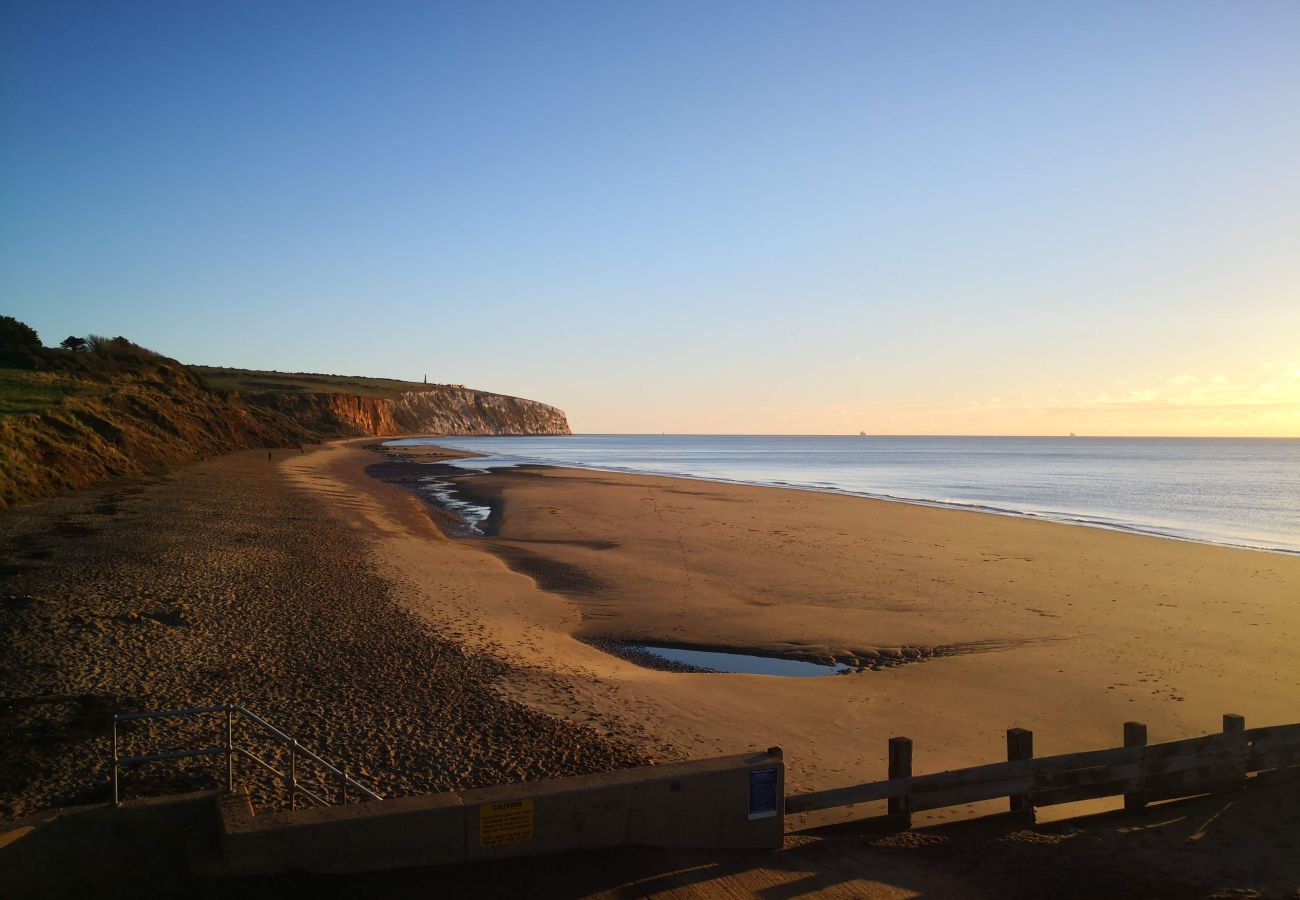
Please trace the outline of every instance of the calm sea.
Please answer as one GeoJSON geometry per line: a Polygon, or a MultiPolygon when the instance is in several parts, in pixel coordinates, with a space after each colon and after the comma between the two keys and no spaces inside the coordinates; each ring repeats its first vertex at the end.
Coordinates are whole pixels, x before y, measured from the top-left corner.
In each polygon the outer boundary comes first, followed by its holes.
{"type": "Polygon", "coordinates": [[[541,463],[616,471],[674,475],[721,481],[802,488],[1032,517],[1202,541],[1300,554],[1300,439],[1083,438],[573,435],[567,436],[428,438],[395,443],[430,443],[488,455],[463,464],[475,468],[524,463],[541,463]]]}

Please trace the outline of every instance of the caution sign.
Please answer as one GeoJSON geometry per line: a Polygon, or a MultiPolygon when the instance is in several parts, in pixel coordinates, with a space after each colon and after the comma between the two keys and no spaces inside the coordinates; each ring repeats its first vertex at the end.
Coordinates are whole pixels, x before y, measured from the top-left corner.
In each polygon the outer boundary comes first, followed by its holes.
{"type": "Polygon", "coordinates": [[[479,847],[491,847],[528,841],[533,839],[534,831],[533,798],[493,804],[484,804],[479,807],[479,847]]]}

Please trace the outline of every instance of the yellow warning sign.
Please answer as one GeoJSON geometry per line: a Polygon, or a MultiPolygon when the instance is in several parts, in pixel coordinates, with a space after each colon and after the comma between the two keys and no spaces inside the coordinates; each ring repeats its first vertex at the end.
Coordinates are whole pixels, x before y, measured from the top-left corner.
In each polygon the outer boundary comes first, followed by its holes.
{"type": "Polygon", "coordinates": [[[479,839],[480,847],[488,847],[522,842],[532,840],[534,834],[533,799],[525,799],[516,801],[492,804],[484,804],[479,807],[479,839]]]}

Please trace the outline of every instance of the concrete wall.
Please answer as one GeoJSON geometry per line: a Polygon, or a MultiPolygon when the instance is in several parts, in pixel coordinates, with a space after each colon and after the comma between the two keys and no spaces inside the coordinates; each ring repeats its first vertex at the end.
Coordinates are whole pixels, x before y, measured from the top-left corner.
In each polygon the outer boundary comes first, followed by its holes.
{"type": "Polygon", "coordinates": [[[293,870],[316,872],[355,872],[626,845],[705,848],[780,848],[784,831],[784,770],[780,750],[480,789],[456,794],[427,795],[359,804],[254,815],[246,796],[224,796],[219,803],[223,861],[228,874],[268,874],[293,870]]]}

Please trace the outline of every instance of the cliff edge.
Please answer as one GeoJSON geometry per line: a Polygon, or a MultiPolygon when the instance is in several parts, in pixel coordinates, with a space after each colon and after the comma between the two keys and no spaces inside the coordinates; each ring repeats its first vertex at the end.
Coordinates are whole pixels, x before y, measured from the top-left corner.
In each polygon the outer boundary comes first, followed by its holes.
{"type": "Polygon", "coordinates": [[[342,437],[414,434],[471,435],[569,434],[569,426],[562,410],[539,402],[452,385],[293,373],[255,372],[186,365],[126,342],[91,352],[42,348],[0,348],[0,506],[57,494],[103,480],[240,449],[290,446],[342,437]]]}

